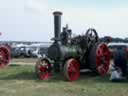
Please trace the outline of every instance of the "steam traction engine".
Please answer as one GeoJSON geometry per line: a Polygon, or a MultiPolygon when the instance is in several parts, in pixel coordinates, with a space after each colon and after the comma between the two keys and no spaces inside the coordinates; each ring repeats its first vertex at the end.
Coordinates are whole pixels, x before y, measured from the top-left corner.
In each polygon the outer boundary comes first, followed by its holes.
{"type": "Polygon", "coordinates": [[[0,48],[0,69],[3,68],[5,68],[10,62],[11,57],[10,54],[10,46],[8,45],[2,45],[1,43],[0,48]]]}
{"type": "Polygon", "coordinates": [[[74,37],[71,36],[72,32],[72,30],[67,28],[69,26],[63,27],[63,31],[61,33],[61,17],[62,13],[60,12],[54,12],[54,35],[55,35],[53,39],[51,39],[55,41],[53,43],[48,49],[48,56],[44,58],[40,58],[36,63],[36,71],[37,75],[41,80],[45,80],[50,78],[52,72],[52,68],[55,72],[59,72],[62,71],[66,79],[70,81],[74,81],[77,80],[80,74],[80,70],[83,69],[89,69],[93,71],[91,72],[94,72],[104,76],[105,75],[107,74],[109,68],[110,54],[108,47],[103,43],[99,43],[99,40],[98,35],[95,29],[91,28],[87,30],[87,32],[83,35],[81,35],[74,37]]]}

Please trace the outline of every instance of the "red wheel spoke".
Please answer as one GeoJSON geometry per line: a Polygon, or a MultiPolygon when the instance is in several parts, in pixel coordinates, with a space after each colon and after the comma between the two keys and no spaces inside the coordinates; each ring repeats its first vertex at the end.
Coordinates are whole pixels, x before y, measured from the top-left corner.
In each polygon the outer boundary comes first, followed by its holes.
{"type": "Polygon", "coordinates": [[[110,53],[106,52],[105,51],[104,55],[108,55],[110,53]]]}
{"type": "Polygon", "coordinates": [[[3,59],[5,60],[1,60],[5,63],[9,62],[8,61],[8,60],[3,59]]]}
{"type": "Polygon", "coordinates": [[[101,72],[101,70],[103,67],[102,63],[101,65],[97,66],[98,71],[101,72]]]}
{"type": "Polygon", "coordinates": [[[105,71],[104,66],[101,70],[102,74],[104,75],[106,73],[106,69],[105,71]]]}
{"type": "Polygon", "coordinates": [[[72,73],[76,72],[77,69],[75,68],[76,67],[71,64],[73,66],[70,66],[68,71],[72,73]]]}
{"type": "Polygon", "coordinates": [[[102,57],[103,55],[103,53],[102,49],[99,49],[97,52],[97,56],[102,57]]]}
{"type": "Polygon", "coordinates": [[[7,54],[4,54],[4,56],[9,56],[8,52],[7,54]]]}
{"type": "Polygon", "coordinates": [[[72,68],[70,67],[69,66],[68,72],[72,72],[72,68]]]}

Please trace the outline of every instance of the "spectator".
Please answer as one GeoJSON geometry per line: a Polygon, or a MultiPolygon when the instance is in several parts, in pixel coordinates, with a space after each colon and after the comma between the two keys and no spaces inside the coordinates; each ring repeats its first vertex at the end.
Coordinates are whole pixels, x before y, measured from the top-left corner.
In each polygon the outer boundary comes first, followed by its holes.
{"type": "Polygon", "coordinates": [[[122,75],[122,70],[118,67],[114,67],[116,68],[112,69],[111,76],[110,75],[110,80],[113,82],[124,82],[125,80],[125,79],[122,75]]]}

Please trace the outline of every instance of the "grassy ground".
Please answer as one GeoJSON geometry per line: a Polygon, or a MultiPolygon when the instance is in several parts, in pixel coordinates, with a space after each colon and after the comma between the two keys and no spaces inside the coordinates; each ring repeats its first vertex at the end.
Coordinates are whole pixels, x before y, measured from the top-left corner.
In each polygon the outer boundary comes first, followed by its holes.
{"type": "Polygon", "coordinates": [[[78,81],[72,82],[65,81],[62,75],[61,74],[57,75],[55,75],[48,81],[41,81],[36,78],[34,71],[34,66],[30,65],[32,66],[9,66],[8,68],[0,70],[0,96],[128,96],[128,84],[126,83],[122,83],[124,84],[118,83],[119,84],[109,82],[108,77],[102,78],[98,76],[94,76],[91,74],[86,73],[81,75],[81,76],[78,81]]]}
{"type": "Polygon", "coordinates": [[[12,64],[17,64],[20,65],[18,64],[23,65],[25,64],[26,65],[34,65],[35,63],[38,59],[36,58],[16,58],[18,59],[12,58],[11,61],[12,64]]]}

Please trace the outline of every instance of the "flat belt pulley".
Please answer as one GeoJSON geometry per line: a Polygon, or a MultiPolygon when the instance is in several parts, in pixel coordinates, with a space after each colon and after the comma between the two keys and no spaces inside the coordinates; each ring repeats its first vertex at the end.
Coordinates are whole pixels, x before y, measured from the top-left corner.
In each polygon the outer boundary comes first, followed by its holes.
{"type": "Polygon", "coordinates": [[[90,47],[90,46],[96,43],[96,41],[97,43],[99,38],[97,33],[95,29],[91,28],[89,28],[86,32],[85,36],[86,40],[86,44],[89,49],[90,47]]]}

